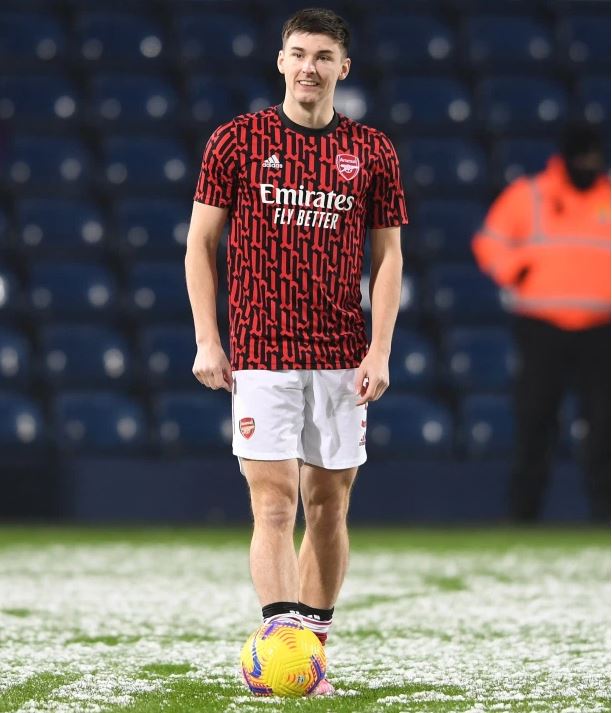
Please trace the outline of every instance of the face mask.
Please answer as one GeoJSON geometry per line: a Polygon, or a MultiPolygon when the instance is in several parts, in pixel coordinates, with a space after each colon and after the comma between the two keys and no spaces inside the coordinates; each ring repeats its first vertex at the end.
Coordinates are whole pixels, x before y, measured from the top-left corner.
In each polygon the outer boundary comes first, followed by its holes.
{"type": "Polygon", "coordinates": [[[580,191],[585,191],[592,187],[598,177],[599,173],[598,170],[577,168],[570,163],[566,163],[567,172],[571,182],[576,189],[580,191]]]}

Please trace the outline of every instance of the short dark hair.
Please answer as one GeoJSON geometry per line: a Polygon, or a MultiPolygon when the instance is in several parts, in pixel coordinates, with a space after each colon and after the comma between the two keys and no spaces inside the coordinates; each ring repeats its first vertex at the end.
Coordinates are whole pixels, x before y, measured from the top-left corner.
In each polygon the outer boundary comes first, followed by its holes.
{"type": "Polygon", "coordinates": [[[584,121],[572,121],[563,128],[560,138],[560,147],[562,155],[569,161],[577,156],[588,154],[594,152],[603,156],[603,144],[600,132],[595,126],[584,121]]]}
{"type": "Polygon", "coordinates": [[[282,41],[283,47],[287,38],[295,32],[311,34],[323,34],[329,36],[339,44],[344,51],[345,55],[348,55],[350,40],[350,31],[345,20],[329,9],[321,8],[306,8],[297,12],[284,23],[282,30],[282,41]]]}

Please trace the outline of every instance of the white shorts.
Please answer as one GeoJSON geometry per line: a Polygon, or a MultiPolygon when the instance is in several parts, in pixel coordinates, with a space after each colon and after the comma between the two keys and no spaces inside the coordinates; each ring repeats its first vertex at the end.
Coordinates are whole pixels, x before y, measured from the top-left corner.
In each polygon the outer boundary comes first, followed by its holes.
{"type": "Polygon", "coordinates": [[[233,430],[233,453],[240,458],[259,460],[280,460],[296,458],[303,462],[330,469],[340,469],[358,466],[366,461],[365,439],[366,435],[367,405],[356,406],[357,398],[354,386],[356,369],[334,370],[238,370],[233,372],[232,418],[233,430]]]}

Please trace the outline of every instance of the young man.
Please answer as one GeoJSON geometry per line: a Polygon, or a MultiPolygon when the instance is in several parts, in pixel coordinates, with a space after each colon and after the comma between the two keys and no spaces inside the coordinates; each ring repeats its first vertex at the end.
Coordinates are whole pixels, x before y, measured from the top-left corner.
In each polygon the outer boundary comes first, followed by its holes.
{"type": "MultiPolygon", "coordinates": [[[[287,87],[282,105],[238,117],[218,128],[207,143],[196,192],[186,252],[187,284],[194,317],[197,347],[193,373],[204,386],[233,392],[233,449],[249,485],[254,524],[250,558],[251,574],[265,618],[296,615],[325,642],[348,561],[347,517],[349,494],[359,466],[365,461],[366,404],[381,397],[389,384],[388,362],[400,295],[402,263],[400,228],[407,218],[397,156],[387,136],[338,114],[333,105],[335,85],[346,78],[350,69],[348,27],[340,17],[325,9],[301,10],[284,24],[277,64],[287,87]],[[221,346],[216,318],[217,277],[214,257],[228,213],[231,221],[227,258],[230,311],[230,364],[221,346]],[[366,227],[371,228],[371,270],[372,338],[368,349],[359,295],[366,227]],[[300,493],[307,527],[298,557],[294,549],[293,532],[300,493]]],[[[331,684],[324,680],[315,693],[332,693],[331,684]]]]}

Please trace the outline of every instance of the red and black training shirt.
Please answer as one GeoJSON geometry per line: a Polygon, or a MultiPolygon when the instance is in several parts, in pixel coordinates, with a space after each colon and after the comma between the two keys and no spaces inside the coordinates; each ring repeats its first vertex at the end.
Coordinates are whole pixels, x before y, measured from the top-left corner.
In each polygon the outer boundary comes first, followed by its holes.
{"type": "Polygon", "coordinates": [[[408,222],[398,160],[390,140],[381,132],[336,113],[326,128],[310,129],[293,123],[278,105],[259,112],[241,115],[217,128],[206,145],[194,201],[228,209],[231,223],[227,252],[230,329],[230,360],[232,369],[340,369],[357,367],[368,350],[360,289],[366,229],[398,226],[408,222]]]}

